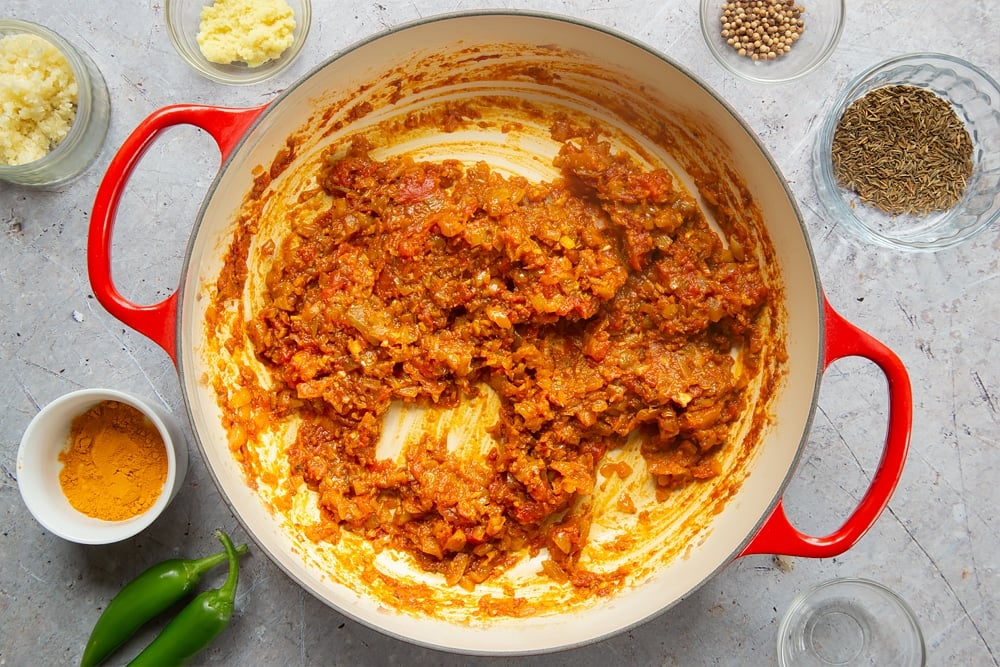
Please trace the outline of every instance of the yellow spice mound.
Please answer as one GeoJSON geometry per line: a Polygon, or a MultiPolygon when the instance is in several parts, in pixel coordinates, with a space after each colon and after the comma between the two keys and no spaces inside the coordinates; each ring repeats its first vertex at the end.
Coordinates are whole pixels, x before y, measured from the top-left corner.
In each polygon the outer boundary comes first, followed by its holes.
{"type": "Polygon", "coordinates": [[[200,27],[197,39],[202,54],[209,62],[224,64],[243,62],[250,67],[257,67],[270,60],[278,58],[293,42],[293,33],[296,24],[293,9],[283,0],[217,0],[213,4],[203,8],[200,17],[200,27]]]}
{"type": "Polygon", "coordinates": [[[76,114],[78,89],[73,70],[61,52],[45,39],[33,34],[15,34],[0,38],[0,164],[14,166],[28,163],[42,158],[67,136],[76,114]]]}

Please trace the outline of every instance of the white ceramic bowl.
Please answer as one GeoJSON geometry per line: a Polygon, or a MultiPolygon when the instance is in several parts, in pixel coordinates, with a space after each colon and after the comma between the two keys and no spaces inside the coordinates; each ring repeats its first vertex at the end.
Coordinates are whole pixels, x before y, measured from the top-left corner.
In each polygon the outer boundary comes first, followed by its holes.
{"type": "Polygon", "coordinates": [[[257,83],[273,77],[287,68],[297,56],[306,40],[311,24],[311,0],[286,0],[293,11],[296,23],[292,45],[278,57],[253,68],[243,63],[220,64],[208,61],[202,53],[197,40],[200,27],[202,9],[213,4],[213,0],[167,0],[164,4],[164,14],[169,37],[178,54],[201,75],[219,83],[235,85],[257,83]]]}
{"type": "Polygon", "coordinates": [[[179,491],[187,471],[188,453],[186,441],[178,425],[163,409],[139,398],[116,390],[96,388],[80,390],[63,395],[47,405],[30,422],[22,437],[17,457],[17,477],[19,489],[26,506],[39,523],[53,533],[67,540],[82,544],[110,544],[134,536],[149,526],[163,511],[179,491]],[[168,463],[166,480],[157,500],[147,511],[128,520],[108,521],[86,516],[71,505],[62,491],[59,478],[62,465],[58,455],[67,447],[72,420],[104,400],[118,401],[133,406],[147,416],[157,428],[166,446],[168,463]]]}
{"type": "Polygon", "coordinates": [[[806,8],[802,15],[804,30],[789,52],[773,60],[753,60],[749,57],[740,55],[728,44],[722,34],[721,18],[723,7],[730,0],[700,0],[700,19],[703,36],[711,54],[724,68],[737,75],[750,80],[763,83],[780,83],[793,80],[812,72],[825,62],[836,48],[844,27],[846,11],[846,0],[815,0],[795,3],[806,8]]]}

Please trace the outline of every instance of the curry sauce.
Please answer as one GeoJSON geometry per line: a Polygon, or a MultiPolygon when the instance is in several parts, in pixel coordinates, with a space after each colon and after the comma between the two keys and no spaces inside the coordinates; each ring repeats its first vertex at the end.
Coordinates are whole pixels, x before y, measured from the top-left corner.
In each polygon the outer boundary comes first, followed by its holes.
{"type": "MultiPolygon", "coordinates": [[[[625,463],[608,463],[608,455],[636,440],[660,501],[669,503],[675,490],[718,476],[732,427],[745,409],[744,388],[756,371],[757,322],[770,293],[757,260],[734,236],[725,243],[670,171],[639,165],[630,155],[614,151],[597,129],[557,118],[550,133],[561,146],[553,162],[560,177],[542,182],[500,172],[485,162],[424,161],[403,155],[376,160],[371,140],[359,135],[327,147],[310,196],[323,203],[313,214],[291,217],[289,234],[261,249],[272,255],[259,307],[246,318],[246,338],[271,380],[264,397],[253,396],[273,420],[297,419],[298,426],[284,456],[289,475],[316,493],[320,519],[309,531],[315,540],[336,542],[346,530],[376,546],[407,553],[424,569],[468,590],[541,552],[544,577],[599,595],[619,585],[625,572],[593,572],[581,559],[591,527],[591,494],[602,479],[632,473],[625,463]],[[427,433],[389,458],[378,447],[385,417],[395,403],[447,409],[486,393],[498,402],[485,453],[474,460],[453,456],[446,434],[427,433]]],[[[215,290],[218,297],[233,298],[243,290],[247,237],[239,234],[215,290]]],[[[241,401],[224,403],[245,440],[254,424],[237,418],[241,401]]],[[[635,503],[622,492],[616,510],[635,514],[635,503]]]]}

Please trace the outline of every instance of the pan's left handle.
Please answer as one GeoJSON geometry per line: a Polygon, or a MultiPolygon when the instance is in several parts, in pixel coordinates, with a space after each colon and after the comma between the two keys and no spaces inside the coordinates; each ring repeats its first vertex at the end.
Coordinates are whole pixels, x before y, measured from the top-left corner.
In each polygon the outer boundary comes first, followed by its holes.
{"type": "Polygon", "coordinates": [[[908,375],[900,359],[887,347],[840,316],[824,298],[825,318],[825,346],[824,369],[837,359],[852,356],[867,358],[876,363],[885,375],[888,383],[888,426],[882,455],[868,489],[859,504],[840,528],[827,536],[813,536],[803,533],[793,526],[787,517],[781,500],[740,555],[761,554],[775,554],[821,558],[836,556],[850,549],[873,525],[887,505],[901,477],[909,445],[912,423],[912,393],[908,375]]]}
{"type": "Polygon", "coordinates": [[[122,322],[151,339],[164,349],[176,366],[176,320],[177,296],[176,291],[160,302],[147,305],[135,304],[123,296],[114,284],[111,273],[111,247],[113,227],[125,186],[145,152],[164,129],[179,125],[193,125],[206,131],[216,142],[225,161],[249,127],[266,107],[232,108],[197,105],[171,105],[153,112],[132,132],[112,159],[96,194],[90,221],[87,253],[89,277],[95,296],[105,309],[122,322]]]}

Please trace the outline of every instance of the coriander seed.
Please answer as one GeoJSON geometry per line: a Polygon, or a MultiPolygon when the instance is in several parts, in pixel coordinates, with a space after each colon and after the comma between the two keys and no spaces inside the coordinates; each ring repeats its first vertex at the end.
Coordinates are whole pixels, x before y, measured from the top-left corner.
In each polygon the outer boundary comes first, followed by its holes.
{"type": "Polygon", "coordinates": [[[729,46],[735,50],[740,57],[749,57],[756,61],[771,61],[790,52],[792,46],[802,35],[805,21],[801,18],[806,8],[794,4],[794,0],[734,0],[723,4],[721,18],[721,35],[729,46]]]}

